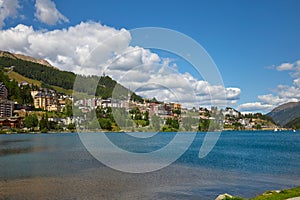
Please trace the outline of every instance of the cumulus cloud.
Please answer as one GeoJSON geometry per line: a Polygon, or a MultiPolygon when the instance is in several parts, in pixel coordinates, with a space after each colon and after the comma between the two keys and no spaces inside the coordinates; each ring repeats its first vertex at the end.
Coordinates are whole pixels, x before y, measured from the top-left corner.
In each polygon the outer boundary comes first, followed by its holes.
{"type": "Polygon", "coordinates": [[[296,87],[300,88],[300,78],[295,79],[293,82],[295,86],[296,84],[296,87]]]}
{"type": "Polygon", "coordinates": [[[296,102],[300,101],[300,90],[299,85],[295,85],[299,83],[295,80],[293,86],[282,85],[278,85],[276,89],[274,94],[259,95],[258,98],[259,102],[256,102],[246,103],[239,106],[240,111],[258,111],[267,112],[271,111],[275,107],[285,103],[292,102],[296,102]]]}
{"type": "Polygon", "coordinates": [[[297,61],[293,63],[283,63],[278,66],[274,66],[273,69],[275,69],[279,71],[288,71],[290,75],[294,80],[292,85],[278,85],[273,91],[273,93],[258,96],[258,102],[252,102],[243,104],[239,106],[240,111],[259,111],[266,112],[270,111],[277,106],[278,106],[285,103],[292,102],[296,102],[300,101],[300,61],[297,61]]]}
{"type": "Polygon", "coordinates": [[[1,31],[0,34],[0,49],[28,55],[39,58],[46,59],[54,65],[64,70],[73,71],[82,74],[93,74],[93,71],[89,72],[90,68],[98,69],[95,63],[102,65],[108,60],[115,57],[119,53],[125,51],[129,44],[131,37],[129,32],[124,29],[119,30],[96,23],[92,22],[88,22],[86,23],[81,23],[75,26],[70,27],[67,29],[48,31],[34,30],[31,26],[21,25],[17,25],[16,27],[1,31]],[[107,38],[113,38],[104,45],[102,45],[103,41],[107,40],[107,38]],[[101,46],[101,48],[97,48],[97,50],[93,51],[97,46],[101,46]]]}
{"type": "Polygon", "coordinates": [[[276,96],[272,94],[265,94],[267,95],[262,95],[258,96],[258,98],[262,104],[264,104],[275,105],[273,106],[279,105],[285,102],[287,99],[280,98],[279,96],[276,96]]]}
{"type": "Polygon", "coordinates": [[[275,68],[279,71],[292,70],[294,66],[294,64],[290,63],[283,63],[275,68]]]}
{"type": "Polygon", "coordinates": [[[18,10],[20,7],[18,0],[0,0],[0,28],[2,28],[5,24],[5,19],[7,19],[9,17],[16,17],[18,13],[18,10]]]}
{"type": "Polygon", "coordinates": [[[125,86],[135,91],[140,95],[151,98],[155,96],[158,100],[177,102],[181,102],[184,106],[189,107],[204,105],[223,105],[227,104],[231,105],[236,103],[241,92],[239,88],[225,88],[221,85],[213,85],[206,81],[197,79],[188,73],[178,73],[178,67],[172,59],[159,57],[159,55],[141,47],[135,46],[130,46],[131,37],[130,32],[124,29],[119,30],[93,22],[83,22],[65,29],[59,29],[50,31],[40,30],[34,30],[31,26],[21,25],[5,30],[0,31],[0,49],[28,55],[39,58],[46,59],[53,65],[63,70],[72,71],[79,74],[92,75],[105,73],[125,86]]]}
{"type": "Polygon", "coordinates": [[[68,18],[67,18],[58,11],[56,7],[55,3],[50,0],[36,0],[35,9],[36,7],[35,17],[40,21],[48,25],[54,25],[58,23],[67,22],[69,22],[68,18]]]}
{"type": "Polygon", "coordinates": [[[264,112],[269,111],[271,111],[269,110],[273,108],[273,105],[268,104],[264,104],[260,102],[252,102],[248,103],[245,103],[238,106],[238,110],[242,112],[254,112],[261,111],[259,112],[263,111],[264,112]]]}
{"type": "MultiPolygon", "coordinates": [[[[280,103],[292,102],[299,101],[300,99],[300,61],[297,61],[293,63],[286,63],[279,65],[282,66],[286,66],[281,68],[290,71],[290,77],[294,79],[292,85],[278,85],[275,91],[276,95],[273,99],[276,99],[277,102],[274,102],[276,106],[277,105],[280,103]]],[[[271,101],[269,98],[269,102],[271,101]]]]}

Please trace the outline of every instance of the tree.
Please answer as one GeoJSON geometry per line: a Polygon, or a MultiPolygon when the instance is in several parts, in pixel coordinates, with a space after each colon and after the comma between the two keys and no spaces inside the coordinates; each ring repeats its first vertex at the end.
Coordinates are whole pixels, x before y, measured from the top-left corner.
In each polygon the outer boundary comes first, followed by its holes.
{"type": "Polygon", "coordinates": [[[182,120],[181,120],[183,128],[187,131],[191,131],[193,130],[192,126],[197,126],[199,120],[196,118],[194,118],[189,116],[187,117],[182,118],[182,120]]]}
{"type": "Polygon", "coordinates": [[[40,130],[49,130],[48,121],[48,117],[44,115],[43,115],[39,123],[39,126],[40,130]]]}
{"type": "Polygon", "coordinates": [[[151,120],[153,127],[155,131],[159,131],[160,129],[160,117],[159,117],[155,115],[153,116],[152,116],[151,120]]]}
{"type": "Polygon", "coordinates": [[[179,115],[181,114],[181,110],[179,109],[174,109],[173,108],[172,113],[179,115]]]}
{"type": "Polygon", "coordinates": [[[72,130],[74,130],[76,127],[74,123],[70,123],[69,125],[68,123],[67,129],[72,130]]]}
{"type": "Polygon", "coordinates": [[[67,117],[72,117],[73,115],[72,105],[72,101],[68,99],[67,98],[66,103],[64,110],[64,114],[65,113],[67,117]]]}
{"type": "Polygon", "coordinates": [[[200,119],[199,126],[198,125],[198,130],[203,132],[207,132],[209,128],[210,122],[210,120],[208,119],[200,119]]]}
{"type": "Polygon", "coordinates": [[[150,125],[149,124],[149,113],[147,110],[144,114],[144,119],[146,122],[146,126],[150,125]]]}
{"type": "Polygon", "coordinates": [[[167,118],[166,121],[166,125],[167,125],[171,128],[175,129],[179,129],[179,122],[177,118],[171,119],[173,118],[167,118]]]}
{"type": "Polygon", "coordinates": [[[261,124],[257,124],[253,126],[255,127],[254,128],[257,130],[261,130],[262,128],[261,124]]]}
{"type": "Polygon", "coordinates": [[[25,127],[29,128],[29,129],[33,130],[33,128],[38,126],[38,122],[39,122],[37,117],[34,113],[34,115],[29,115],[25,117],[24,122],[25,127]]]}
{"type": "Polygon", "coordinates": [[[239,122],[236,122],[232,125],[234,125],[235,130],[239,130],[243,129],[243,125],[239,122]]]}
{"type": "Polygon", "coordinates": [[[88,118],[93,120],[89,121],[91,122],[88,122],[88,128],[93,129],[99,129],[99,123],[96,117],[95,118],[91,119],[93,118],[88,118]]]}
{"type": "Polygon", "coordinates": [[[99,122],[100,126],[102,129],[109,130],[109,131],[112,130],[112,124],[110,120],[111,119],[101,118],[100,117],[99,122]]]}

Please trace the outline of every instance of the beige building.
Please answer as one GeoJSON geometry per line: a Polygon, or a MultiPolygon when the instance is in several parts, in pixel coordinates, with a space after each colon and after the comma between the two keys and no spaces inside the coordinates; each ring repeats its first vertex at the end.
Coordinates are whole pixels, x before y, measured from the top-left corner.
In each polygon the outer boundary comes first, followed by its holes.
{"type": "Polygon", "coordinates": [[[180,110],[181,108],[181,104],[177,103],[174,103],[174,109],[180,110]]]}
{"type": "Polygon", "coordinates": [[[58,105],[56,96],[54,94],[50,94],[42,92],[35,93],[37,92],[35,91],[34,91],[30,94],[32,94],[34,101],[34,107],[36,108],[40,108],[44,110],[53,111],[57,111],[58,109],[58,105]]]}

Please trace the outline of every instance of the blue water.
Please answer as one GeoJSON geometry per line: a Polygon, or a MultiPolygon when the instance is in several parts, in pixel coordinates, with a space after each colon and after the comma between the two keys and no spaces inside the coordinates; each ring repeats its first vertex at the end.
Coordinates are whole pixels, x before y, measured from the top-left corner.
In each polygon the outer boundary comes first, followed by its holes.
{"type": "MultiPolygon", "coordinates": [[[[259,131],[255,132],[237,132],[233,131],[222,133],[214,149],[204,158],[200,159],[198,155],[205,133],[198,133],[190,147],[175,163],[163,170],[145,175],[149,180],[150,187],[161,181],[157,176],[163,176],[167,179],[168,169],[175,168],[178,174],[182,173],[182,177],[188,177],[187,180],[169,181],[160,184],[160,189],[151,191],[152,198],[169,199],[180,199],[184,198],[191,199],[213,199],[217,194],[228,192],[247,197],[251,197],[267,189],[278,189],[300,185],[300,132],[293,133],[288,131],[276,132],[259,131]],[[207,172],[203,175],[195,173],[198,170],[207,172]]],[[[23,179],[35,177],[49,177],[84,174],[88,170],[103,168],[104,165],[92,157],[84,147],[77,133],[68,134],[30,134],[0,135],[0,180],[8,180],[23,179]]],[[[134,138],[130,136],[124,136],[124,133],[108,133],[110,140],[122,148],[134,152],[150,152],[158,149],[169,143],[176,133],[162,133],[154,137],[147,139],[134,138]]],[[[125,174],[123,179],[135,180],[136,176],[125,174]]],[[[111,171],[121,177],[123,173],[111,171]]]]}

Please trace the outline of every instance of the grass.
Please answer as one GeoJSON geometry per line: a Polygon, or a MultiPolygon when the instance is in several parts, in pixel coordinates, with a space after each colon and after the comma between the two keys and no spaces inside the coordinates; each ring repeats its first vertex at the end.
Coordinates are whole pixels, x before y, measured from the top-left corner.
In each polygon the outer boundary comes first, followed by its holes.
{"type": "MultiPolygon", "coordinates": [[[[248,200],[285,200],[289,198],[298,197],[300,197],[300,186],[295,188],[289,189],[285,189],[278,192],[276,191],[266,191],[266,192],[262,194],[257,196],[248,200]]],[[[229,198],[231,197],[226,197],[225,200],[246,200],[246,199],[239,197],[235,197],[229,198]]]]}
{"type": "Polygon", "coordinates": [[[256,197],[250,200],[285,200],[289,198],[295,197],[299,197],[300,195],[300,187],[296,187],[296,188],[282,190],[278,193],[274,191],[268,191],[263,194],[256,197]]]}
{"type": "Polygon", "coordinates": [[[74,90],[69,89],[65,89],[60,87],[51,85],[51,89],[52,87],[55,91],[63,93],[68,95],[72,95],[73,91],[74,90]]]}
{"type": "Polygon", "coordinates": [[[39,87],[41,86],[41,82],[36,80],[31,79],[23,76],[16,72],[12,71],[9,73],[8,74],[9,78],[12,79],[16,80],[18,83],[22,83],[20,82],[24,81],[30,84],[39,86],[39,87]]]}

